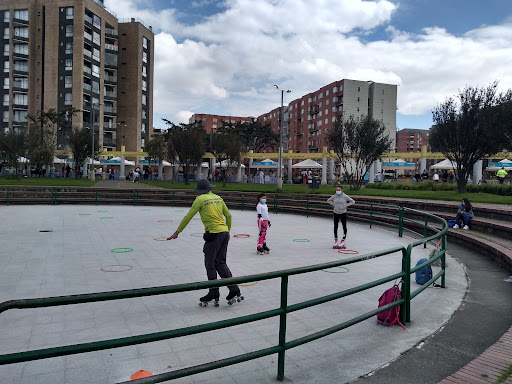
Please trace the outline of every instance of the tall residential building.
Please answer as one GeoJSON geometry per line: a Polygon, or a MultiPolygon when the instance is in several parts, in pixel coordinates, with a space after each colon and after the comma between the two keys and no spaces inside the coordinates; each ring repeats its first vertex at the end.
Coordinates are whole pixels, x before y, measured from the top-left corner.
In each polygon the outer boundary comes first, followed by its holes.
{"type": "Polygon", "coordinates": [[[407,152],[421,152],[422,145],[427,145],[427,152],[431,152],[431,149],[429,141],[429,130],[407,128],[396,132],[396,152],[404,153],[407,152]]]}
{"type": "Polygon", "coordinates": [[[100,148],[111,150],[120,149],[122,130],[124,135],[124,143],[128,151],[137,151],[143,148],[152,125],[153,67],[154,37],[151,28],[134,19],[121,21],[105,8],[102,0],[2,0],[0,7],[0,27],[3,32],[3,38],[0,42],[3,87],[0,91],[3,100],[1,129],[14,129],[22,127],[27,124],[27,114],[34,114],[39,110],[74,108],[80,111],[67,126],[57,128],[57,149],[64,150],[68,148],[68,136],[73,126],[94,127],[95,132],[100,138],[100,148]]]}
{"type": "Polygon", "coordinates": [[[338,117],[347,118],[351,115],[358,119],[363,115],[370,115],[374,118],[383,121],[390,137],[394,142],[396,133],[397,85],[376,83],[371,81],[360,81],[344,79],[327,85],[314,92],[310,93],[290,102],[288,108],[289,115],[288,144],[288,149],[298,152],[321,152],[324,146],[328,145],[328,133],[338,117]]]}
{"type": "Polygon", "coordinates": [[[218,128],[222,126],[222,122],[228,122],[232,124],[240,121],[243,122],[251,122],[255,119],[252,117],[248,117],[226,116],[207,114],[193,114],[189,119],[189,125],[196,121],[201,122],[205,129],[208,134],[218,128]]]}
{"type": "MultiPolygon", "coordinates": [[[[279,134],[280,130],[281,118],[281,107],[278,107],[269,112],[259,116],[258,119],[261,124],[265,124],[269,123],[274,133],[279,134]]],[[[289,134],[288,130],[289,116],[289,106],[283,106],[283,112],[284,118],[282,123],[283,135],[282,142],[283,148],[283,152],[287,152],[289,147],[289,134]]],[[[274,148],[268,148],[262,151],[264,152],[277,152],[279,151],[278,147],[274,148]]]]}

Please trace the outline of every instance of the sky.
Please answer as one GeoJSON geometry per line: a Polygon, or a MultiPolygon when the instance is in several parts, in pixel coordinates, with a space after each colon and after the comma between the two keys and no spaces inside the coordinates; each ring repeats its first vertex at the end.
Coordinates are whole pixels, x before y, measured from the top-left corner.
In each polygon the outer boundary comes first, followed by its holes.
{"type": "Polygon", "coordinates": [[[153,27],[155,35],[154,94],[154,128],[166,128],[163,117],[175,123],[186,122],[193,113],[203,113],[240,116],[258,116],[279,106],[281,94],[273,88],[274,83],[292,92],[285,95],[285,104],[334,81],[344,78],[398,84],[397,129],[411,128],[428,129],[432,124],[432,109],[467,86],[486,86],[497,79],[501,90],[512,88],[512,0],[377,0],[373,1],[351,0],[105,0],[105,5],[119,18],[137,17],[153,27]]]}

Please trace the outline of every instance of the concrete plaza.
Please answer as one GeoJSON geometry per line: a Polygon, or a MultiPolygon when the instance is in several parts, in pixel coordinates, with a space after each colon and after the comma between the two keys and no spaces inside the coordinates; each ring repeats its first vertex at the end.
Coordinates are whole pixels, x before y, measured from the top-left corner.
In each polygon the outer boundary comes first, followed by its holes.
{"type": "MultiPolygon", "coordinates": [[[[1,208],[0,243],[0,302],[13,299],[55,296],[166,285],[205,280],[201,236],[204,228],[197,215],[176,241],[154,241],[156,237],[169,236],[176,229],[187,208],[112,206],[9,206],[1,208]],[[101,271],[108,265],[129,265],[130,271],[114,273],[101,271]],[[114,248],[132,248],[130,253],[113,253],[114,248]]],[[[280,280],[270,280],[240,288],[246,300],[229,307],[225,300],[227,288],[221,288],[221,307],[200,308],[197,300],[207,291],[194,291],[177,294],[39,309],[10,310],[0,315],[0,354],[89,342],[167,330],[245,315],[279,307],[280,280]]],[[[129,380],[131,373],[144,369],[156,374],[249,352],[277,344],[279,318],[273,318],[219,331],[141,345],[4,366],[0,366],[0,382],[9,384],[80,383],[115,383],[129,380]]],[[[300,383],[342,383],[352,380],[393,360],[441,327],[459,306],[467,287],[464,269],[448,256],[447,289],[429,288],[412,301],[412,321],[406,328],[377,326],[374,318],[327,337],[286,352],[285,380],[300,383]]],[[[257,228],[255,211],[233,211],[233,224],[228,254],[228,264],[234,276],[238,276],[321,263],[349,257],[332,249],[332,224],[331,219],[284,214],[272,215],[267,241],[271,254],[256,255],[257,228]],[[234,234],[249,234],[251,238],[235,238],[234,234]],[[310,242],[294,242],[305,238],[310,242]]],[[[401,268],[401,252],[335,269],[290,277],[289,304],[336,292],[398,272],[401,268]]],[[[329,327],[376,308],[380,295],[392,282],[352,296],[293,313],[288,316],[287,340],[291,340],[329,327]]],[[[244,363],[173,381],[179,383],[276,383],[277,354],[244,363]]],[[[349,221],[348,248],[363,254],[413,242],[409,236],[399,238],[396,232],[349,221]]],[[[412,259],[413,265],[422,257],[428,257],[429,248],[415,247],[412,259]]]]}

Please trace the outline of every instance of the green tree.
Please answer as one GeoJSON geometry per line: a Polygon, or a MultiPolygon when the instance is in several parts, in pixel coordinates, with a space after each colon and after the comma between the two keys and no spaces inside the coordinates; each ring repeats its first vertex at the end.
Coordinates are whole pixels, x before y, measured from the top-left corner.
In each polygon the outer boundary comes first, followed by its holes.
{"type": "Polygon", "coordinates": [[[166,119],[163,119],[169,126],[166,137],[167,141],[167,153],[169,161],[174,162],[178,159],[184,171],[185,183],[188,184],[189,180],[190,167],[194,166],[201,165],[202,159],[206,151],[206,133],[201,123],[197,122],[186,124],[182,123],[177,125],[166,119]]]}
{"type": "Polygon", "coordinates": [[[370,116],[363,116],[357,120],[352,115],[346,120],[338,119],[330,132],[328,136],[328,141],[331,148],[345,171],[344,179],[349,182],[351,188],[356,189],[360,188],[364,180],[365,176],[373,162],[380,158],[382,154],[391,150],[393,141],[386,133],[386,127],[381,121],[374,119],[370,116]]]}
{"type": "Polygon", "coordinates": [[[158,177],[161,177],[161,173],[163,161],[166,156],[166,138],[162,135],[158,135],[154,134],[148,142],[145,148],[145,150],[148,154],[149,159],[149,163],[159,163],[158,168],[159,170],[158,177]]]}
{"type": "Polygon", "coordinates": [[[18,180],[18,176],[19,158],[24,155],[25,155],[27,147],[27,136],[25,130],[22,129],[16,132],[11,130],[6,132],[1,130],[0,135],[0,155],[7,166],[11,166],[15,168],[16,177],[18,180]]]}
{"type": "Polygon", "coordinates": [[[433,118],[435,125],[430,134],[430,143],[433,150],[442,152],[450,160],[456,164],[455,174],[459,193],[465,193],[468,178],[472,172],[473,166],[478,160],[489,157],[503,150],[507,145],[507,132],[510,136],[512,110],[512,93],[510,89],[502,93],[498,93],[498,83],[494,82],[485,88],[481,88],[468,86],[457,94],[455,98],[448,98],[433,110],[433,118]]]}
{"type": "Polygon", "coordinates": [[[241,138],[246,150],[252,150],[255,152],[259,152],[265,148],[274,147],[278,146],[279,140],[279,135],[273,132],[270,124],[268,123],[263,125],[257,120],[250,122],[238,122],[234,124],[230,124],[227,122],[222,122],[224,126],[229,126],[242,137],[241,138]]]}
{"type": "Polygon", "coordinates": [[[235,127],[225,124],[218,129],[211,137],[211,146],[210,150],[220,164],[222,171],[221,173],[222,177],[223,186],[225,186],[227,182],[227,169],[239,164],[241,160],[241,152],[247,148],[242,137],[235,127]]]}
{"type": "MultiPolygon", "coordinates": [[[[83,127],[76,127],[69,133],[69,143],[70,149],[72,153],[75,164],[75,177],[79,179],[79,170],[81,165],[86,166],[85,163],[86,158],[91,156],[92,148],[92,134],[90,129],[83,127]]],[[[95,155],[99,153],[99,139],[97,135],[94,138],[95,155]]]]}

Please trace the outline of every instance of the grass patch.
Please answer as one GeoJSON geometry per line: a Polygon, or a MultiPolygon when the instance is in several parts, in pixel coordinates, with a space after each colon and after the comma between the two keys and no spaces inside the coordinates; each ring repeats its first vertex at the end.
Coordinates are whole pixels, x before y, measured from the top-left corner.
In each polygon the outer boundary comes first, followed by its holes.
{"type": "MultiPolygon", "coordinates": [[[[351,196],[361,196],[399,198],[427,200],[436,200],[460,202],[463,197],[467,197],[472,202],[479,203],[512,205],[512,196],[502,196],[489,193],[483,193],[469,192],[464,194],[460,194],[455,190],[430,191],[426,190],[390,189],[386,189],[374,188],[366,186],[358,190],[351,190],[348,186],[344,186],[344,192],[351,196]]],[[[224,188],[221,183],[212,183],[217,186],[213,190],[224,191],[256,192],[277,193],[277,186],[274,184],[257,184],[235,183],[228,183],[224,188]]],[[[141,181],[141,183],[147,184],[169,189],[186,189],[193,190],[197,184],[193,182],[187,185],[183,182],[155,181],[141,181]]],[[[284,184],[282,193],[289,194],[311,194],[313,190],[302,184],[284,184]]],[[[335,188],[329,185],[322,185],[319,189],[315,189],[315,194],[334,194],[335,188]]]]}
{"type": "Polygon", "coordinates": [[[512,366],[511,364],[508,368],[508,369],[503,370],[503,372],[501,376],[496,380],[494,384],[499,384],[505,382],[505,380],[512,375],[512,366]]]}
{"type": "Polygon", "coordinates": [[[68,186],[85,187],[89,187],[94,185],[100,180],[92,181],[88,179],[60,178],[48,178],[26,177],[28,178],[20,177],[18,180],[4,177],[0,177],[0,185],[7,186],[68,186]]]}

